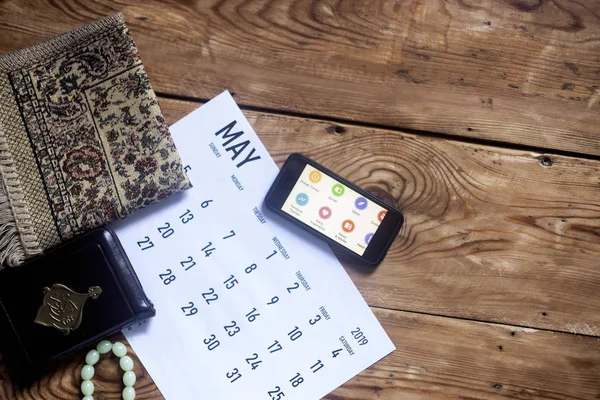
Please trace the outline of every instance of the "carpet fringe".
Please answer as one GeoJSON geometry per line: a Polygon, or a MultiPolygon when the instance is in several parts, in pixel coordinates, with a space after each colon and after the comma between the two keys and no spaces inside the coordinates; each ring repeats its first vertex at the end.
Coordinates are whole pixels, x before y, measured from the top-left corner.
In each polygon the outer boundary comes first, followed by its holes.
{"type": "Polygon", "coordinates": [[[24,197],[20,181],[1,125],[0,126],[0,269],[6,266],[14,267],[20,265],[27,259],[42,252],[24,197]]]}

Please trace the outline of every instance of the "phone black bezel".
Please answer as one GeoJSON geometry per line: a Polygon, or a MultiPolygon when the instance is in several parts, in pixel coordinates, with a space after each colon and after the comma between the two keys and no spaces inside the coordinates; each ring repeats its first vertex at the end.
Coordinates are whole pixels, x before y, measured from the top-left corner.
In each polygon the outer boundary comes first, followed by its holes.
{"type": "Polygon", "coordinates": [[[299,153],[292,153],[284,164],[266,196],[265,201],[267,208],[317,236],[333,246],[371,266],[376,266],[382,261],[393,241],[399,232],[404,222],[403,214],[397,209],[387,204],[368,192],[311,159],[299,153]],[[313,228],[283,211],[282,207],[301,174],[307,164],[312,166],[373,202],[386,209],[387,213],[362,256],[347,248],[313,228]]]}

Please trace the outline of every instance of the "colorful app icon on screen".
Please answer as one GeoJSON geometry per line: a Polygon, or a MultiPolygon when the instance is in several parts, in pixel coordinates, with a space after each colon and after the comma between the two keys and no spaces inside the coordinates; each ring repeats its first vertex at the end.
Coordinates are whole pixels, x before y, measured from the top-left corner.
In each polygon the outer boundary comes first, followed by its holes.
{"type": "Polygon", "coordinates": [[[358,197],[355,201],[355,207],[359,210],[363,210],[367,208],[367,200],[363,197],[358,197]]]}
{"type": "Polygon", "coordinates": [[[378,218],[379,222],[382,222],[384,218],[387,213],[387,210],[383,210],[378,213],[378,218]]]}
{"type": "Polygon", "coordinates": [[[332,192],[335,196],[339,197],[343,195],[345,190],[344,186],[338,183],[336,183],[332,188],[332,192]]]}
{"type": "Polygon", "coordinates": [[[368,233],[365,237],[365,241],[367,245],[369,244],[374,234],[372,233],[368,233]]]}
{"type": "Polygon", "coordinates": [[[317,183],[321,181],[322,175],[319,171],[315,170],[314,170],[310,172],[309,176],[309,180],[313,183],[317,183]]]}
{"type": "Polygon", "coordinates": [[[308,197],[305,193],[301,193],[296,196],[296,203],[301,206],[305,206],[308,202],[308,197]]]}
{"type": "Polygon", "coordinates": [[[323,219],[327,219],[331,217],[331,210],[329,207],[325,206],[323,207],[321,207],[319,211],[319,216],[323,219]]]}
{"type": "Polygon", "coordinates": [[[349,220],[345,220],[342,224],[342,227],[343,231],[349,233],[353,231],[355,226],[353,221],[349,220]]]}

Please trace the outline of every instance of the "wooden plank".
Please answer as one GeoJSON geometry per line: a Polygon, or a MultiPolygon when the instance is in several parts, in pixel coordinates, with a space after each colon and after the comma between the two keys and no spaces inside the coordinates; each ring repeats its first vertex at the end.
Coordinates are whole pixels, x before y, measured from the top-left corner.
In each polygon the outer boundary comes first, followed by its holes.
{"type": "Polygon", "coordinates": [[[78,0],[44,2],[8,0],[0,3],[0,52],[12,51],[119,10],[124,12],[155,88],[161,92],[207,99],[226,88],[233,91],[241,104],[371,123],[590,154],[600,155],[599,70],[600,50],[599,0],[580,2],[557,0],[552,2],[523,0],[506,2],[462,0],[372,1],[270,1],[250,2],[239,0],[164,1],[160,0],[83,2],[78,0]]]}
{"type": "MultiPolygon", "coordinates": [[[[326,397],[330,400],[372,400],[398,399],[415,400],[448,399],[596,399],[600,398],[600,339],[521,328],[403,312],[375,309],[375,313],[396,345],[397,350],[326,397]]],[[[78,398],[80,381],[79,373],[85,353],[83,352],[61,366],[52,374],[28,388],[17,390],[7,378],[5,366],[0,366],[0,398],[19,400],[46,400],[78,398]]],[[[114,358],[102,358],[96,370],[96,398],[119,399],[122,388],[121,373],[114,358]]],[[[137,398],[155,400],[164,399],[135,356],[138,380],[136,384],[137,398]]],[[[322,360],[327,368],[333,368],[349,356],[343,352],[335,359],[330,357],[322,360]]],[[[120,334],[112,340],[124,340],[120,334]]]]}
{"type": "Polygon", "coordinates": [[[398,348],[395,352],[344,385],[326,398],[330,400],[383,400],[400,399],[407,400],[454,399],[600,399],[600,339],[497,325],[376,309],[375,313],[398,348]]]}
{"type": "MultiPolygon", "coordinates": [[[[600,299],[597,295],[600,284],[600,178],[600,162],[475,145],[351,125],[341,125],[321,120],[296,118],[255,112],[244,112],[273,157],[280,164],[294,151],[303,152],[405,211],[407,223],[392,247],[384,263],[374,271],[345,262],[349,273],[371,306],[428,313],[600,336],[600,299]]],[[[161,105],[168,121],[172,123],[198,107],[197,103],[160,99],[161,105]]]]}
{"type": "MultiPolygon", "coordinates": [[[[80,390],[81,380],[80,371],[85,362],[85,356],[91,348],[83,351],[58,365],[56,369],[30,385],[20,386],[11,380],[7,367],[0,353],[0,399],[7,400],[45,400],[68,399],[79,399],[83,397],[80,390]]],[[[110,356],[104,355],[95,367],[95,374],[93,380],[95,387],[94,399],[122,399],[121,393],[123,389],[122,376],[123,371],[119,367],[118,358],[110,352],[110,356]]],[[[154,400],[164,399],[146,370],[135,354],[122,334],[118,333],[107,339],[113,342],[120,341],[127,345],[128,353],[134,360],[134,369],[137,379],[135,386],[137,399],[154,400]]]]}

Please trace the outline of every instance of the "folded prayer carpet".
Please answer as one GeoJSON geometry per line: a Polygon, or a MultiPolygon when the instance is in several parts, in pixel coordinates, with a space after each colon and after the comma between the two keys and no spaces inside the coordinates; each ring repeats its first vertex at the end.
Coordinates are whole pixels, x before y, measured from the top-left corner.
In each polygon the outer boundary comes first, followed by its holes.
{"type": "Polygon", "coordinates": [[[120,13],[28,48],[0,57],[0,266],[15,266],[57,244],[96,227],[126,216],[136,210],[161,200],[191,186],[182,169],[180,160],[137,50],[120,13]]]}

